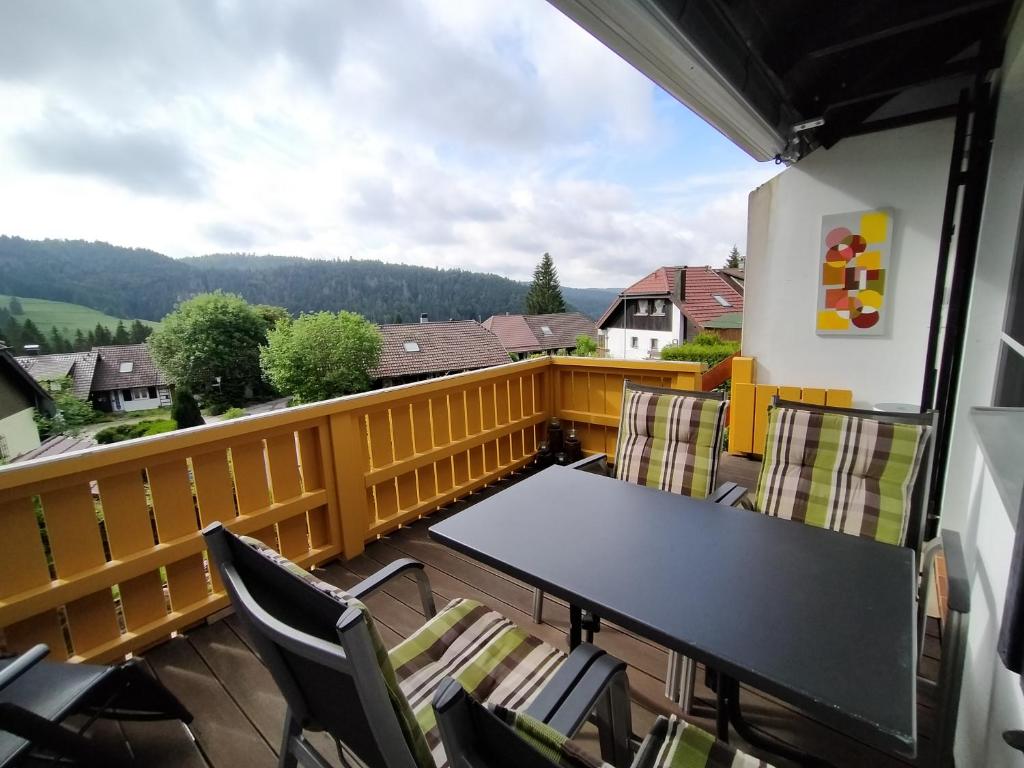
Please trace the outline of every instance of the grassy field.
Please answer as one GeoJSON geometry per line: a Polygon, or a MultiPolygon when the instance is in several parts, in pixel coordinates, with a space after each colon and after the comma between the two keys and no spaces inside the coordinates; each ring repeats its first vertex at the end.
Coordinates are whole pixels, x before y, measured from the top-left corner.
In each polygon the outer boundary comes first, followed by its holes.
{"type": "MultiPolygon", "coordinates": [[[[25,313],[16,317],[21,323],[27,318],[32,320],[43,333],[49,333],[51,327],[55,326],[70,339],[79,328],[85,333],[94,328],[98,323],[107,327],[113,332],[120,319],[85,306],[68,303],[18,296],[25,313]]],[[[7,307],[12,296],[0,294],[0,306],[7,307]]],[[[160,323],[144,320],[143,324],[156,328],[160,323]]],[[[124,319],[125,326],[130,327],[132,320],[124,319]]]]}

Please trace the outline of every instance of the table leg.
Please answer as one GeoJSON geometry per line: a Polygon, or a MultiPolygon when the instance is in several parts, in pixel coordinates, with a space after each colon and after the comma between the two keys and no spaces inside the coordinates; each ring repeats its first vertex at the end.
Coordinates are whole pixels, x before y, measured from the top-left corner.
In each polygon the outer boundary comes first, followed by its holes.
{"type": "Polygon", "coordinates": [[[571,604],[569,608],[570,618],[569,645],[570,652],[578,647],[582,641],[582,612],[580,608],[571,604]]]}
{"type": "MultiPolygon", "coordinates": [[[[742,739],[752,746],[795,762],[809,768],[834,768],[833,764],[823,759],[792,747],[768,735],[756,731],[744,718],[741,710],[739,685],[737,681],[719,672],[718,677],[718,710],[719,738],[722,738],[721,732],[723,716],[722,711],[723,703],[726,709],[728,721],[742,739]]],[[[728,732],[728,724],[724,729],[728,732]]]]}
{"type": "Polygon", "coordinates": [[[718,739],[725,743],[729,742],[729,715],[728,686],[722,684],[722,679],[718,677],[718,684],[715,689],[716,695],[716,735],[718,739]]]}

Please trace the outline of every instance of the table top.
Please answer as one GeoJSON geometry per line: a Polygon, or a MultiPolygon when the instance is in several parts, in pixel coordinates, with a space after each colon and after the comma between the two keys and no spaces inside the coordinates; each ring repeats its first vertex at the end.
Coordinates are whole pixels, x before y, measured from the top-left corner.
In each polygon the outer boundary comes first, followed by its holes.
{"type": "Polygon", "coordinates": [[[802,708],[828,724],[882,748],[912,752],[916,742],[916,669],[915,558],[910,550],[635,485],[591,473],[553,466],[431,527],[430,535],[438,541],[556,596],[802,708]]]}

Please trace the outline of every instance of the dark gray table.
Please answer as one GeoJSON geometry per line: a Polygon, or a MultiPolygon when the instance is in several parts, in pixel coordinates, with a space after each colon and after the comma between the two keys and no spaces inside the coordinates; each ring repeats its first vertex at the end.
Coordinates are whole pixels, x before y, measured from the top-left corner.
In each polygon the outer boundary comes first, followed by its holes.
{"type": "MultiPolygon", "coordinates": [[[[429,534],[439,542],[571,603],[576,633],[582,608],[718,670],[726,681],[741,681],[799,707],[821,721],[883,749],[914,755],[916,742],[916,583],[913,551],[655,490],[568,468],[551,467],[431,527],[429,534]]],[[[732,695],[738,712],[738,690],[723,692],[720,682],[719,697],[732,695]]]]}

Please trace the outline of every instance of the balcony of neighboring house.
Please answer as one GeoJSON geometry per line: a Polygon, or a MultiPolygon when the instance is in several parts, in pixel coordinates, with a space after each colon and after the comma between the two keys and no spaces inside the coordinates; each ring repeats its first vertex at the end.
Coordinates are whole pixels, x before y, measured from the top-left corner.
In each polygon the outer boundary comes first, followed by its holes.
{"type": "MultiPolygon", "coordinates": [[[[347,587],[398,557],[412,557],[425,562],[438,605],[460,596],[482,601],[555,646],[564,646],[569,617],[564,603],[551,598],[542,624],[530,623],[531,591],[525,584],[428,539],[426,528],[532,475],[535,453],[553,416],[578,433],[584,453],[614,452],[624,378],[693,392],[703,388],[698,364],[545,357],[84,451],[0,470],[0,618],[6,650],[19,651],[43,641],[54,659],[107,663],[141,653],[147,667],[196,717],[188,729],[176,722],[102,724],[92,736],[115,751],[129,748],[140,766],[274,766],[285,703],[233,614],[219,578],[211,569],[199,528],[219,519],[235,532],[256,536],[331,583],[347,587]]],[[[802,714],[798,709],[746,687],[741,693],[752,723],[842,765],[905,764],[802,714]]],[[[680,711],[665,695],[666,651],[656,644],[608,623],[595,642],[628,663],[635,732],[645,733],[657,715],[680,711]]],[[[385,641],[392,646],[423,623],[414,581],[409,576],[367,599],[385,641]]],[[[755,487],[759,462],[739,453],[723,455],[718,479],[755,487]]],[[[714,694],[698,681],[689,719],[714,730],[714,694]]],[[[917,712],[927,739],[930,698],[924,696],[917,712]]],[[[929,636],[926,661],[934,672],[938,640],[929,636]]],[[[734,417],[733,430],[754,430],[753,420],[744,426],[734,417]]],[[[314,743],[330,746],[325,735],[312,734],[314,743]]]]}

